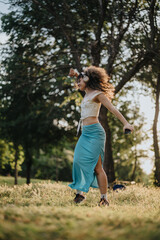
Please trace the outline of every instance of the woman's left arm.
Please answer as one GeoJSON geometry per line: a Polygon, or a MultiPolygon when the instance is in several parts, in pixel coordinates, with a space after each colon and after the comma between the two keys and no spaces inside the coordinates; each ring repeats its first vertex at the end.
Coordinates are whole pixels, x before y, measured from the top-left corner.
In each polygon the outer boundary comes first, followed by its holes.
{"type": "Polygon", "coordinates": [[[97,98],[99,101],[100,102],[112,113],[121,121],[124,126],[123,129],[124,132],[125,130],[126,129],[130,129],[132,132],[134,129],[128,122],[124,117],[112,104],[104,94],[102,93],[103,94],[99,94],[97,97],[97,98]]]}

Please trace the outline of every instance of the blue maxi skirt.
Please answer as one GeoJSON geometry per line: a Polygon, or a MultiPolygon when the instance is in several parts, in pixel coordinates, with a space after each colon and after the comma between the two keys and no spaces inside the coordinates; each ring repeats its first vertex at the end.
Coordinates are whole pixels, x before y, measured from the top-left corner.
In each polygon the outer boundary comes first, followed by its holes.
{"type": "Polygon", "coordinates": [[[86,125],[82,127],[82,133],[75,147],[74,156],[72,174],[73,182],[68,186],[72,188],[72,189],[76,189],[84,192],[88,192],[90,187],[97,188],[98,188],[98,185],[96,175],[94,170],[97,164],[100,155],[101,155],[102,165],[103,167],[104,157],[104,149],[106,137],[105,132],[103,128],[100,123],[94,123],[96,124],[86,125]]]}

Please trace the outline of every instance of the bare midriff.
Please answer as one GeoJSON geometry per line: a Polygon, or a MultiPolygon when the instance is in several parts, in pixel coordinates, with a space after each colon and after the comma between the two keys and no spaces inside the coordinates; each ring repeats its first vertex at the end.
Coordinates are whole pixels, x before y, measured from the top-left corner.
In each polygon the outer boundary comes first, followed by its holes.
{"type": "Polygon", "coordinates": [[[98,117],[88,117],[84,119],[83,120],[83,125],[89,125],[97,123],[99,123],[98,117]]]}

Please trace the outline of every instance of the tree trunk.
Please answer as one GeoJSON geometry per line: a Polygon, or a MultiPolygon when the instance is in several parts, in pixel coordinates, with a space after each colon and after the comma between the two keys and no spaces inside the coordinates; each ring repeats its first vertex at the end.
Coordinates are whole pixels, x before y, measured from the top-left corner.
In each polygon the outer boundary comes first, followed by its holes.
{"type": "Polygon", "coordinates": [[[96,40],[98,41],[93,41],[91,45],[91,50],[92,60],[92,64],[95,66],[99,66],[100,62],[100,53],[101,49],[100,45],[100,41],[96,40]]]}
{"type": "Polygon", "coordinates": [[[59,173],[58,164],[58,159],[56,157],[56,182],[58,182],[59,173]]]}
{"type": "Polygon", "coordinates": [[[103,106],[102,105],[100,112],[99,120],[103,127],[106,133],[105,153],[104,160],[104,169],[106,173],[108,178],[108,182],[111,183],[114,181],[115,181],[115,177],[114,164],[112,153],[111,133],[110,128],[108,123],[108,119],[107,114],[108,110],[103,106]]]}
{"type": "Polygon", "coordinates": [[[26,165],[26,183],[29,184],[30,184],[31,171],[32,163],[32,157],[30,151],[28,147],[26,147],[25,151],[26,165]]]}
{"type": "Polygon", "coordinates": [[[134,181],[135,179],[135,175],[137,167],[138,158],[137,153],[137,149],[135,145],[135,152],[134,150],[135,156],[135,158],[133,170],[131,178],[131,181],[134,181]]]}
{"type": "Polygon", "coordinates": [[[160,74],[158,74],[157,82],[156,95],[156,96],[155,113],[153,127],[153,141],[155,157],[155,184],[158,186],[160,186],[160,155],[158,143],[157,129],[157,125],[159,112],[159,102],[160,86],[160,74]]]}
{"type": "Polygon", "coordinates": [[[15,180],[14,178],[14,184],[17,185],[18,183],[18,172],[17,165],[19,153],[18,145],[16,144],[14,144],[15,150],[15,163],[14,176],[15,180]]]}

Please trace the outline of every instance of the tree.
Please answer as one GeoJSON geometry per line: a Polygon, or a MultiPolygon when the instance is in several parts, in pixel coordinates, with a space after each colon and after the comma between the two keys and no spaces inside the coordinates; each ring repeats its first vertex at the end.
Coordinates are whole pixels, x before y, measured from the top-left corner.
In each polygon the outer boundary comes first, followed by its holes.
{"type": "Polygon", "coordinates": [[[72,179],[72,170],[73,154],[73,150],[70,146],[74,144],[73,143],[69,143],[67,139],[65,138],[59,142],[58,146],[55,146],[49,145],[42,151],[41,149],[39,156],[34,155],[34,167],[35,177],[43,179],[49,179],[57,181],[71,181],[72,179]]]}
{"type": "MultiPolygon", "coordinates": [[[[25,52],[25,46],[19,43],[18,47],[13,41],[14,49],[11,50],[11,56],[5,58],[2,64],[5,73],[1,79],[1,86],[0,93],[2,98],[1,105],[1,133],[3,137],[13,142],[16,150],[15,160],[15,168],[17,165],[18,151],[18,145],[20,144],[23,146],[27,168],[27,183],[29,183],[31,171],[33,150],[39,151],[40,147],[43,148],[44,145],[51,142],[53,143],[58,141],[64,135],[64,128],[63,130],[52,124],[53,117],[50,113],[51,106],[55,113],[55,117],[60,118],[62,110],[66,112],[64,108],[58,108],[55,104],[54,109],[52,102],[56,97],[49,98],[50,92],[56,90],[56,86],[53,86],[53,77],[49,76],[49,82],[45,81],[45,67],[37,61],[36,57],[34,57],[35,51],[31,52],[25,52]],[[38,76],[43,74],[43,81],[40,82],[38,76]],[[50,91],[47,93],[47,88],[50,91]]],[[[15,169],[15,183],[17,176],[16,168],[15,169]]]]}
{"type": "Polygon", "coordinates": [[[17,148],[16,149],[12,142],[10,142],[8,143],[3,140],[0,140],[0,173],[4,175],[8,174],[12,174],[13,169],[14,170],[15,182],[16,185],[17,183],[18,171],[22,171],[21,166],[24,160],[24,154],[22,146],[17,146],[17,148]]]}
{"type": "Polygon", "coordinates": [[[139,78],[146,87],[151,89],[152,99],[156,100],[155,101],[155,112],[154,116],[152,129],[153,137],[153,149],[155,157],[155,162],[154,160],[155,166],[155,170],[154,174],[155,180],[155,184],[158,186],[160,186],[160,153],[159,148],[158,129],[157,130],[158,126],[157,127],[159,112],[159,102],[160,86],[160,82],[159,65],[158,67],[159,62],[157,58],[148,69],[145,69],[145,72],[140,74],[139,78]],[[145,82],[144,80],[145,78],[145,82]]]}
{"type": "Polygon", "coordinates": [[[156,96],[155,109],[155,113],[153,125],[153,142],[155,157],[155,184],[159,186],[160,186],[160,152],[158,144],[157,126],[159,111],[159,103],[160,87],[160,73],[158,73],[156,87],[155,92],[156,90],[156,96]]]}
{"type": "Polygon", "coordinates": [[[148,137],[146,133],[142,133],[141,129],[144,123],[144,116],[139,114],[139,103],[137,99],[136,100],[134,94],[137,90],[137,87],[131,83],[130,86],[126,87],[118,94],[114,100],[114,105],[118,106],[118,108],[123,115],[125,115],[129,122],[134,125],[134,130],[133,134],[125,135],[122,130],[120,121],[114,116],[110,113],[108,114],[109,122],[109,126],[112,131],[113,156],[115,167],[115,175],[116,179],[120,180],[135,181],[142,181],[144,173],[143,172],[140,165],[140,159],[148,156],[146,150],[140,149],[139,145],[143,143],[148,137]],[[132,93],[129,100],[124,100],[126,91],[132,93]]]}
{"type": "MultiPolygon", "coordinates": [[[[148,66],[151,63],[158,51],[158,41],[154,39],[156,44],[153,46],[151,41],[147,41],[152,39],[152,24],[148,20],[155,16],[157,22],[157,12],[159,8],[157,1],[131,1],[121,0],[115,1],[111,0],[91,1],[76,0],[62,1],[58,1],[28,0],[10,0],[10,4],[17,9],[3,17],[3,30],[11,35],[11,40],[18,44],[23,41],[27,52],[33,55],[37,54],[37,62],[41,60],[44,65],[45,62],[45,75],[48,76],[47,80],[49,81],[51,72],[54,72],[55,79],[60,79],[62,88],[65,87],[64,94],[68,95],[72,92],[71,87],[62,84],[63,75],[67,75],[70,66],[75,67],[80,71],[83,65],[89,65],[91,64],[104,67],[111,77],[112,81],[116,88],[116,94],[123,88],[126,83],[132,80],[144,66],[148,66]],[[48,48],[45,55],[44,48],[48,48]],[[148,34],[146,37],[146,25],[148,34]],[[47,40],[53,40],[47,44],[47,40]]],[[[100,120],[106,132],[107,139],[105,149],[105,162],[104,166],[110,182],[114,181],[115,177],[114,170],[114,163],[112,153],[111,131],[109,127],[107,114],[107,110],[102,106],[100,114],[100,120]]],[[[66,111],[71,111],[72,104],[68,105],[68,101],[65,107],[66,111]]],[[[67,116],[63,118],[75,126],[74,121],[69,119],[67,116]]],[[[77,120],[78,115],[75,110],[71,115],[77,120]]],[[[39,75],[39,80],[43,79],[43,75],[39,75]]],[[[50,115],[54,112],[51,106],[50,115]]],[[[65,82],[69,81],[65,77],[65,82]]]]}
{"type": "MultiPolygon", "coordinates": [[[[144,72],[140,72],[138,78],[141,82],[152,89],[152,93],[153,97],[155,100],[155,114],[153,122],[153,145],[155,157],[155,184],[159,186],[160,186],[160,155],[158,143],[157,125],[159,112],[159,104],[160,84],[159,64],[160,58],[160,44],[159,46],[160,38],[160,30],[158,27],[158,16],[160,8],[160,4],[158,2],[156,6],[156,1],[152,0],[150,4],[150,8],[149,12],[148,21],[150,25],[150,29],[151,29],[150,35],[149,35],[146,30],[146,45],[153,49],[157,49],[156,50],[155,56],[148,69],[145,66],[144,72]]],[[[145,21],[144,26],[144,28],[147,29],[147,24],[145,21]]]]}

